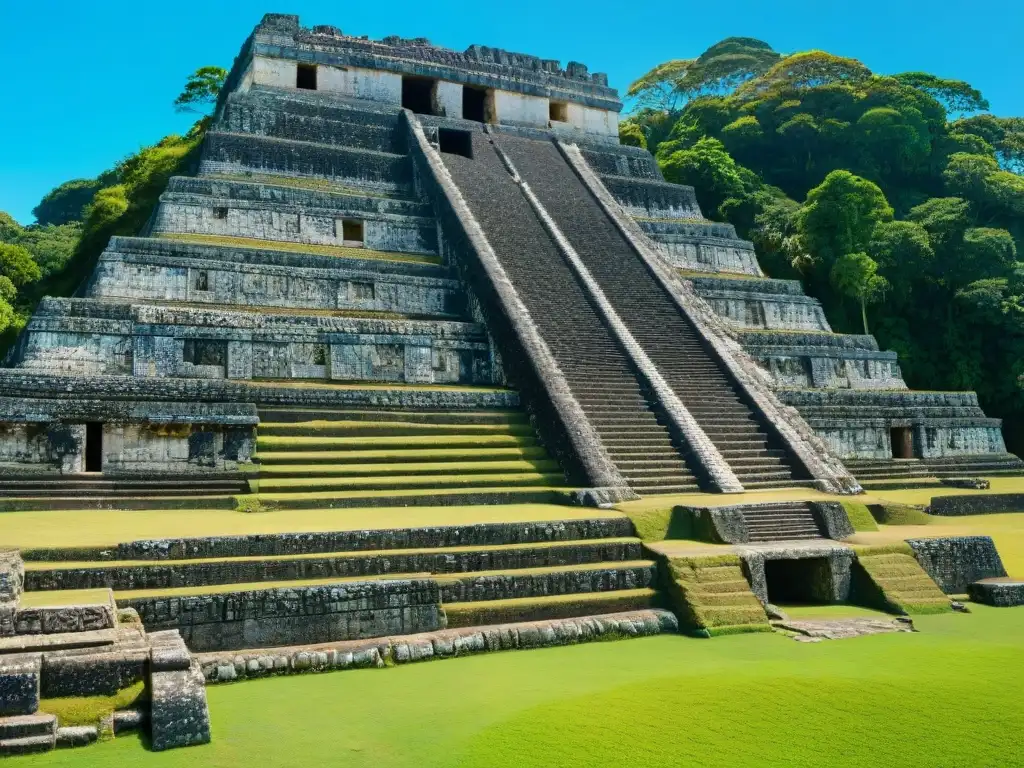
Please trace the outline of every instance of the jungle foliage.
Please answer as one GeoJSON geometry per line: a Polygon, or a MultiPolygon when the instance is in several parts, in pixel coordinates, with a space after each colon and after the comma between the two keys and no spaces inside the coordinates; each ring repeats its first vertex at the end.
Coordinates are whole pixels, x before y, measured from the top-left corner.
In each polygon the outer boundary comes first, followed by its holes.
{"type": "Polygon", "coordinates": [[[637,80],[628,91],[635,108],[620,130],[623,142],[651,150],[668,180],[694,186],[706,217],[730,222],[757,246],[762,266],[773,277],[800,279],[821,302],[836,332],[874,332],[883,347],[898,351],[905,379],[913,389],[975,389],[988,413],[1005,418],[1011,450],[1024,451],[1024,263],[1024,165],[1024,118],[1005,118],[986,113],[988,102],[971,84],[916,71],[889,76],[874,74],[859,61],[816,50],[783,56],[762,41],[729,37],[694,59],[668,61],[637,80]]]}
{"type": "MultiPolygon", "coordinates": [[[[135,235],[144,229],[170,176],[185,172],[195,159],[209,120],[206,116],[199,120],[185,136],[172,135],[125,158],[93,179],[76,179],[61,184],[46,195],[33,211],[37,222],[23,227],[6,213],[0,212],[0,358],[13,342],[42,296],[71,296],[90,274],[112,235],[135,235]]],[[[223,70],[204,66],[191,76],[174,105],[208,104],[223,81],[223,70]]]]}

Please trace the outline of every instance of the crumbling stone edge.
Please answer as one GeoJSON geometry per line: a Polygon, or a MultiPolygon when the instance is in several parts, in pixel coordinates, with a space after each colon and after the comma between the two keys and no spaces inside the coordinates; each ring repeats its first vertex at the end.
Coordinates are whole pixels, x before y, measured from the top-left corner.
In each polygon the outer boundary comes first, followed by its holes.
{"type": "Polygon", "coordinates": [[[479,653],[561,646],[605,640],[644,637],[678,631],[678,621],[673,613],[659,608],[585,617],[442,630],[414,635],[386,637],[363,641],[347,641],[329,644],[197,654],[195,658],[208,685],[278,675],[362,668],[379,668],[434,659],[451,658],[479,653]]]}
{"type": "Polygon", "coordinates": [[[588,165],[577,145],[556,141],[556,145],[612,221],[674,300],[677,306],[693,324],[726,367],[733,378],[779,435],[789,449],[815,480],[821,491],[845,494],[861,493],[862,489],[840,460],[804,420],[794,408],[782,404],[775,394],[767,375],[741,347],[734,332],[694,290],[692,282],[686,281],[666,266],[641,229],[620,207],[588,165]]]}
{"type": "Polygon", "coordinates": [[[479,223],[475,218],[437,153],[429,144],[421,124],[407,109],[401,113],[410,134],[410,153],[430,175],[464,231],[469,243],[476,252],[477,260],[501,305],[501,312],[535,369],[537,382],[544,390],[577,462],[581,464],[590,485],[604,489],[621,489],[618,500],[637,497],[628,490],[628,483],[615,466],[571,390],[564,374],[537,328],[513,283],[503,268],[479,223]]]}

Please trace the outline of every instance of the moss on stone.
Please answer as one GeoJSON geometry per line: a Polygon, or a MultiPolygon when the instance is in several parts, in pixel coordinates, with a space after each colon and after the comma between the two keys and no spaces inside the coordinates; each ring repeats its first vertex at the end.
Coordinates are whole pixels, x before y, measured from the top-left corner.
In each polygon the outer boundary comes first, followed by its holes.
{"type": "Polygon", "coordinates": [[[876,522],[871,513],[866,505],[859,503],[847,501],[841,503],[855,532],[874,531],[878,530],[876,522]]]}
{"type": "Polygon", "coordinates": [[[592,593],[444,604],[449,627],[464,627],[571,617],[628,611],[658,606],[658,594],[653,588],[592,593]]]}
{"type": "Polygon", "coordinates": [[[432,255],[379,251],[362,248],[301,243],[285,241],[266,240],[214,235],[175,233],[158,233],[157,238],[191,243],[262,250],[301,253],[359,259],[417,263],[440,265],[442,261],[440,256],[432,255]]]}
{"type": "Polygon", "coordinates": [[[39,707],[39,712],[55,715],[60,726],[96,725],[103,719],[117,710],[131,707],[144,697],[144,683],[140,681],[109,696],[68,697],[41,699],[39,707]]]}

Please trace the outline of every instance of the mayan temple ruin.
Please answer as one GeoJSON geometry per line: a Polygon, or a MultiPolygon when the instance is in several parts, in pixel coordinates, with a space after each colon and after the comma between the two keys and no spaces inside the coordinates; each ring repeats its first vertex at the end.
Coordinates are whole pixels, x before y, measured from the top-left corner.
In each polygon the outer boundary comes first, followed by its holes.
{"type": "MultiPolygon", "coordinates": [[[[113,730],[149,722],[155,749],[209,741],[204,685],[279,672],[367,666],[480,651],[679,630],[711,634],[716,626],[766,625],[772,578],[796,593],[844,601],[865,581],[886,596],[885,576],[841,541],[853,532],[839,501],[748,501],[749,493],[791,488],[844,497],[871,488],[1024,471],[1004,445],[1000,420],[984,415],[973,392],[911,392],[894,353],[881,350],[872,336],[833,333],[820,306],[796,281],[769,279],[731,225],[706,220],[692,188],[665,182],[651,153],[619,143],[620,95],[588,67],[475,45],[460,53],[419,39],[351,37],[334,26],[301,27],[297,16],[267,14],[244,44],[229,74],[194,169],[170,180],[144,232],[112,238],[93,273],[72,298],[44,298],[0,371],[0,509],[289,510],[495,505],[490,523],[422,527],[411,508],[407,526],[381,530],[196,537],[184,526],[178,537],[102,547],[0,553],[0,735],[22,752],[95,739],[36,714],[39,698],[114,692],[144,679],[152,708],[119,715],[113,730]],[[710,501],[687,507],[693,538],[739,547],[711,580],[643,546],[628,518],[603,516],[612,506],[661,494],[702,494],[710,501]],[[742,585],[725,608],[703,609],[688,579],[742,585]],[[564,505],[565,519],[502,519],[499,505],[564,505]],[[48,605],[44,596],[78,591],[95,599],[48,605]],[[27,724],[5,732],[3,714],[27,724]]],[[[920,584],[914,599],[938,604],[1002,567],[990,542],[918,546],[897,565],[920,584]],[[936,562],[971,563],[957,581],[936,562]]]]}

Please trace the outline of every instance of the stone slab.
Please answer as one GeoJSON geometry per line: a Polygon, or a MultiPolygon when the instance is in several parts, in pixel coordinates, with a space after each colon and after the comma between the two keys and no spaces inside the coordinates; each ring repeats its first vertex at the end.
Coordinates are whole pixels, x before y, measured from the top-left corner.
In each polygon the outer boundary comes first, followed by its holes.
{"type": "Polygon", "coordinates": [[[208,743],[211,739],[209,714],[202,671],[198,663],[194,663],[186,670],[154,672],[151,677],[152,704],[151,709],[151,748],[156,751],[208,743]]]}
{"type": "Polygon", "coordinates": [[[972,583],[968,587],[968,593],[972,601],[998,607],[1007,607],[1024,606],[1024,581],[1008,579],[987,579],[972,583]]]}

